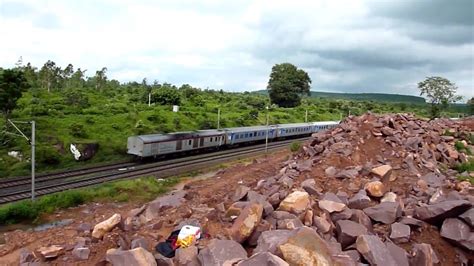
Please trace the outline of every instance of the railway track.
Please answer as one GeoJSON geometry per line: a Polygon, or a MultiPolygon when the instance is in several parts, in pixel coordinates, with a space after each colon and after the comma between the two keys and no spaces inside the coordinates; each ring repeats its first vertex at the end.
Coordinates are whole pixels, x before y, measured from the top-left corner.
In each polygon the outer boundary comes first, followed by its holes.
{"type": "MultiPolygon", "coordinates": [[[[135,164],[133,163],[112,165],[94,168],[89,171],[84,171],[82,174],[78,172],[67,174],[63,176],[59,173],[49,178],[46,176],[42,176],[40,181],[36,182],[36,196],[40,196],[70,189],[85,187],[121,179],[129,179],[150,175],[161,178],[182,174],[202,168],[209,165],[217,165],[223,162],[235,159],[244,158],[252,155],[261,154],[264,150],[265,144],[245,147],[236,149],[232,149],[205,154],[165,161],[145,164],[135,164]]],[[[0,204],[26,199],[31,197],[31,191],[29,185],[30,180],[25,178],[8,182],[4,182],[0,184],[5,186],[0,188],[0,204]]],[[[293,140],[286,140],[277,142],[269,143],[268,148],[270,150],[280,149],[289,145],[293,140]]],[[[302,141],[308,138],[303,138],[302,141]]]]}

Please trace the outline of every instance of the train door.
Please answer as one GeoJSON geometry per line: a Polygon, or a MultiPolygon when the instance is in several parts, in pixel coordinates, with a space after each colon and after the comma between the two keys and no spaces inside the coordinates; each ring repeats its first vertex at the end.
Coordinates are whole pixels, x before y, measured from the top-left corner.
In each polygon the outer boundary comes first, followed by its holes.
{"type": "Polygon", "coordinates": [[[178,151],[182,150],[182,140],[178,140],[177,143],[176,147],[176,151],[178,151]]]}
{"type": "Polygon", "coordinates": [[[197,148],[199,143],[198,141],[200,140],[196,138],[197,139],[193,139],[193,148],[197,148]]]}
{"type": "Polygon", "coordinates": [[[206,138],[203,137],[201,138],[200,139],[200,145],[198,146],[203,147],[204,145],[204,139],[206,138]]]}

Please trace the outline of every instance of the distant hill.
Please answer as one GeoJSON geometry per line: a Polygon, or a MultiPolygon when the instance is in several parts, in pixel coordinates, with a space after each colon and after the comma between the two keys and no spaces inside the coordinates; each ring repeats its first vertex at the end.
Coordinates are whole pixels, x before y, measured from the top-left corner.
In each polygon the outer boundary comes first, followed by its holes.
{"type": "MultiPolygon", "coordinates": [[[[327,92],[311,91],[311,97],[329,98],[336,99],[356,100],[365,101],[391,102],[417,103],[425,103],[425,99],[423,97],[415,96],[394,94],[376,93],[339,93],[327,92]]],[[[263,94],[267,94],[267,90],[260,90],[255,93],[263,94]]]]}

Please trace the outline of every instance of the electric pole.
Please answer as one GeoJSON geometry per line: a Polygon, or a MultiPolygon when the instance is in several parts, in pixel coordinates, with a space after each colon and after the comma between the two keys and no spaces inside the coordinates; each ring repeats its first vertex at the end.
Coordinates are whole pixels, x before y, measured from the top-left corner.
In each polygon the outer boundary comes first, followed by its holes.
{"type": "Polygon", "coordinates": [[[265,153],[269,152],[268,151],[268,141],[269,125],[269,113],[268,113],[269,108],[267,105],[266,110],[267,110],[266,117],[266,132],[265,149],[265,153]]]}
{"type": "Polygon", "coordinates": [[[18,134],[17,134],[9,132],[4,132],[12,135],[19,136],[24,138],[30,143],[31,147],[31,198],[33,202],[35,199],[35,148],[36,142],[35,137],[36,139],[35,132],[35,121],[23,122],[25,121],[16,121],[16,123],[23,124],[31,124],[31,138],[28,138],[14,123],[14,122],[9,119],[8,118],[8,122],[20,133],[18,134]]]}
{"type": "Polygon", "coordinates": [[[217,129],[220,129],[220,108],[218,108],[218,118],[217,125],[217,129]]]}

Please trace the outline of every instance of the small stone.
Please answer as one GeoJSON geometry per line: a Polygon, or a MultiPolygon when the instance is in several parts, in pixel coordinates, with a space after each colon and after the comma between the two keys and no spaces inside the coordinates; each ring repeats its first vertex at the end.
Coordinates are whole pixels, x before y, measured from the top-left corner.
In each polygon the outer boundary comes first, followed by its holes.
{"type": "Polygon", "coordinates": [[[140,247],[144,248],[144,249],[148,250],[148,242],[145,238],[141,237],[140,237],[133,239],[131,242],[131,249],[134,249],[140,247]]]}
{"type": "Polygon", "coordinates": [[[251,246],[256,246],[258,242],[257,242],[259,238],[263,231],[264,232],[272,229],[272,225],[266,220],[261,220],[260,224],[258,225],[257,226],[247,240],[247,243],[251,246]]]}
{"type": "Polygon", "coordinates": [[[331,166],[325,169],[325,173],[327,177],[334,177],[336,174],[337,173],[337,169],[335,167],[331,166]]]}
{"type": "Polygon", "coordinates": [[[417,219],[410,217],[405,217],[407,216],[403,217],[399,220],[400,223],[408,225],[412,228],[414,228],[421,227],[423,224],[423,222],[417,219]]]}
{"type": "Polygon", "coordinates": [[[87,260],[89,258],[90,250],[89,248],[85,247],[77,247],[73,249],[72,254],[76,259],[81,260],[87,260]]]}
{"type": "Polygon", "coordinates": [[[20,251],[20,264],[26,263],[33,262],[35,258],[32,252],[30,251],[26,248],[22,248],[20,251]]]}
{"type": "Polygon", "coordinates": [[[373,197],[381,197],[384,195],[385,191],[385,187],[382,182],[378,181],[371,181],[373,182],[368,182],[364,187],[368,194],[373,197]]]}
{"type": "Polygon", "coordinates": [[[401,223],[395,223],[391,224],[391,231],[390,238],[396,243],[405,243],[409,241],[411,231],[409,226],[401,223]]]}
{"type": "Polygon", "coordinates": [[[383,165],[372,169],[371,172],[372,173],[381,178],[384,179],[384,180],[389,178],[391,174],[392,170],[392,167],[389,165],[383,165]]]}
{"type": "Polygon", "coordinates": [[[349,200],[348,204],[349,208],[354,209],[362,209],[366,208],[370,206],[371,200],[367,195],[365,191],[366,190],[361,190],[357,193],[350,199],[349,200]]]}
{"type": "Polygon", "coordinates": [[[60,254],[64,249],[62,246],[54,245],[47,247],[42,247],[37,250],[45,259],[54,258],[60,255],[60,254]]]}
{"type": "Polygon", "coordinates": [[[314,179],[307,179],[301,183],[301,187],[308,193],[311,195],[319,195],[319,192],[320,194],[322,190],[321,188],[317,188],[316,183],[314,179]]]}
{"type": "Polygon", "coordinates": [[[350,220],[360,224],[364,226],[368,231],[369,232],[373,232],[373,227],[371,219],[361,210],[352,210],[352,215],[350,219],[350,220]]]}
{"type": "Polygon", "coordinates": [[[338,241],[342,246],[342,248],[345,248],[350,245],[354,243],[359,235],[367,234],[367,228],[355,222],[348,220],[339,220],[336,224],[337,239],[338,241]]]}
{"type": "Polygon", "coordinates": [[[332,227],[332,225],[328,219],[327,218],[325,214],[323,214],[322,217],[318,216],[315,216],[313,220],[314,225],[317,227],[318,231],[319,231],[324,234],[330,231],[332,227]]]}
{"type": "Polygon", "coordinates": [[[474,228],[474,208],[470,208],[469,210],[465,212],[460,215],[459,214],[459,219],[460,218],[469,225],[472,227],[470,228],[474,228]]]}
{"type": "Polygon", "coordinates": [[[108,219],[94,226],[94,229],[91,236],[97,239],[102,239],[102,238],[106,233],[110,231],[121,222],[121,215],[117,213],[116,213],[108,219]]]}
{"type": "Polygon", "coordinates": [[[242,199],[247,195],[248,191],[250,191],[250,188],[246,186],[240,185],[236,190],[231,200],[234,201],[238,201],[242,199]]]}
{"type": "Polygon", "coordinates": [[[398,203],[390,202],[383,202],[373,207],[365,208],[363,211],[373,220],[387,224],[391,224],[395,222],[397,218],[401,217],[402,211],[401,207],[398,203]]]}
{"type": "Polygon", "coordinates": [[[339,212],[347,208],[346,204],[345,204],[341,201],[339,197],[338,197],[333,193],[327,192],[329,193],[325,193],[324,197],[318,202],[319,208],[327,211],[330,213],[335,212],[339,212]]]}
{"type": "Polygon", "coordinates": [[[235,202],[228,208],[225,214],[225,217],[238,216],[239,216],[242,210],[249,205],[249,202],[235,202]]]}
{"type": "Polygon", "coordinates": [[[397,195],[393,192],[388,192],[381,198],[380,202],[396,202],[397,198],[397,195]]]}

